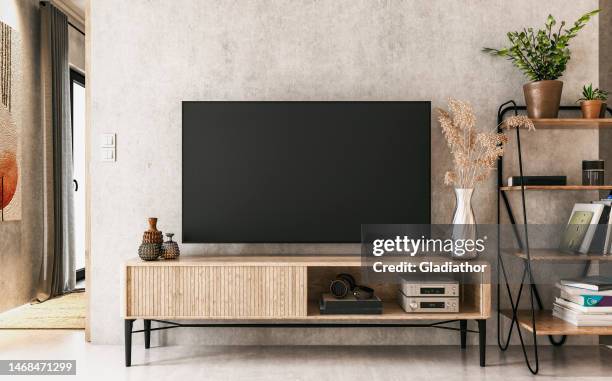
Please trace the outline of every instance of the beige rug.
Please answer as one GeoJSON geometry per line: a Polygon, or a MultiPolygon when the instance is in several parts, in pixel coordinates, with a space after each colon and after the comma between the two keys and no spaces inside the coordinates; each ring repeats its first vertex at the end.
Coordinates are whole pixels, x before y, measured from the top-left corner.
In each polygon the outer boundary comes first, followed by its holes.
{"type": "Polygon", "coordinates": [[[81,292],[64,295],[47,301],[42,303],[24,305],[2,313],[0,313],[0,329],[85,329],[86,297],[86,292],[81,292]]]}

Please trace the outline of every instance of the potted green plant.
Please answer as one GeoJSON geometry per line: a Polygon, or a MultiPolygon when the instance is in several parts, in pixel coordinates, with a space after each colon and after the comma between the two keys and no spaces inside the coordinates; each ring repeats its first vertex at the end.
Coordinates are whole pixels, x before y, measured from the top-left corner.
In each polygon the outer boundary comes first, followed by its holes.
{"type": "Polygon", "coordinates": [[[605,112],[605,108],[608,92],[597,88],[593,89],[592,83],[587,86],[583,86],[582,96],[583,97],[577,100],[580,102],[583,118],[592,119],[598,118],[602,116],[602,111],[605,112]]]}
{"type": "Polygon", "coordinates": [[[581,16],[570,29],[564,29],[566,24],[563,20],[556,29],[557,20],[550,14],[547,18],[544,29],[535,30],[531,28],[525,28],[521,31],[509,32],[507,36],[511,46],[501,49],[483,48],[483,52],[489,53],[497,56],[506,57],[529,78],[530,82],[523,86],[528,115],[531,118],[557,118],[563,84],[558,78],[562,77],[570,57],[569,43],[594,15],[601,10],[595,10],[581,16]]]}

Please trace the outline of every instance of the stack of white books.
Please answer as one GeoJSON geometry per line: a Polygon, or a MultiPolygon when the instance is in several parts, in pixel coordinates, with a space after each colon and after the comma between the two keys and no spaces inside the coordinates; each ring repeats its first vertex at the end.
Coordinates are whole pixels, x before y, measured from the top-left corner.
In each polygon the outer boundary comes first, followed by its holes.
{"type": "Polygon", "coordinates": [[[562,280],[556,285],[560,290],[560,297],[556,298],[553,308],[553,316],[557,317],[577,326],[612,326],[612,277],[596,276],[583,277],[585,278],[562,280]]]}

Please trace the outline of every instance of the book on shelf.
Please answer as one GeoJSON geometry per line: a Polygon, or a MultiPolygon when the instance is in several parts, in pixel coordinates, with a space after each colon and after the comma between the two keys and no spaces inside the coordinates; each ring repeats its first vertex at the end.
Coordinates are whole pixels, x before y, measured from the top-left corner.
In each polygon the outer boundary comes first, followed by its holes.
{"type": "Polygon", "coordinates": [[[343,299],[334,298],[331,294],[323,294],[320,299],[319,308],[321,314],[382,314],[383,310],[383,303],[379,297],[375,296],[369,299],[358,300],[355,296],[351,295],[343,299]]]}
{"type": "Polygon", "coordinates": [[[561,288],[560,293],[561,298],[576,304],[580,306],[589,307],[612,307],[612,296],[608,295],[596,295],[582,294],[578,295],[572,294],[568,292],[561,288]]]}
{"type": "Polygon", "coordinates": [[[612,296],[612,290],[607,290],[597,291],[589,290],[581,288],[573,287],[564,285],[559,282],[555,286],[567,295],[578,296],[612,296]]]}
{"type": "Polygon", "coordinates": [[[603,203],[575,203],[568,222],[562,234],[559,246],[560,250],[565,252],[586,254],[596,249],[598,254],[602,254],[605,246],[605,240],[610,217],[610,206],[603,203]],[[604,223],[605,227],[599,225],[604,223]]]}
{"type": "Polygon", "coordinates": [[[593,315],[602,314],[612,314],[612,307],[596,306],[584,306],[565,299],[557,297],[555,301],[556,304],[577,312],[585,314],[595,314],[593,315]]]}
{"type": "Polygon", "coordinates": [[[566,321],[577,326],[612,326],[612,314],[587,314],[562,306],[554,302],[552,314],[553,316],[566,321]]]}
{"type": "Polygon", "coordinates": [[[604,248],[602,254],[605,255],[609,254],[611,252],[610,247],[611,243],[612,245],[612,239],[611,241],[612,235],[612,205],[610,205],[609,215],[606,233],[605,237],[604,248]]]}
{"type": "Polygon", "coordinates": [[[601,200],[593,201],[594,204],[599,204],[604,205],[604,209],[600,218],[598,227],[597,226],[593,241],[589,250],[591,253],[607,255],[610,251],[610,240],[612,233],[612,215],[611,211],[612,207],[612,199],[601,200]]]}
{"type": "MultiPolygon", "coordinates": [[[[535,186],[550,186],[559,185],[563,186],[567,185],[567,176],[523,176],[524,184],[526,186],[534,185],[535,186]]],[[[508,186],[518,186],[522,185],[521,176],[510,176],[507,182],[508,186]]]]}
{"type": "Polygon", "coordinates": [[[606,276],[601,276],[588,276],[580,278],[560,280],[561,285],[577,288],[594,291],[599,291],[612,290],[612,277],[606,276]]]}

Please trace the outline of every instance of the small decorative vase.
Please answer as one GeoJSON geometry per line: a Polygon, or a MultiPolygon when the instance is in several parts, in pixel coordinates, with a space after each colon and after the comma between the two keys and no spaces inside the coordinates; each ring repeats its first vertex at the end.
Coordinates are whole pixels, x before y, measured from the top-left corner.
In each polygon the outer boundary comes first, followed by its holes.
{"type": "Polygon", "coordinates": [[[165,259],[176,259],[180,254],[178,243],[172,240],[174,233],[166,233],[167,238],[168,236],[168,241],[164,242],[161,247],[161,256],[165,259]]]}
{"type": "Polygon", "coordinates": [[[160,255],[160,245],[155,243],[142,243],[139,248],[138,253],[140,258],[145,261],[153,261],[158,259],[160,255]]]}
{"type": "Polygon", "coordinates": [[[457,240],[463,241],[468,240],[476,241],[477,232],[476,229],[476,223],[471,203],[474,188],[455,188],[456,204],[452,222],[453,226],[452,231],[452,240],[456,243],[453,247],[452,257],[458,259],[472,259],[477,257],[478,253],[475,248],[474,244],[471,245],[472,250],[466,250],[465,244],[457,244],[457,240]]]}
{"type": "Polygon", "coordinates": [[[161,231],[157,230],[156,224],[158,219],[153,217],[148,219],[149,226],[148,230],[144,232],[143,237],[142,243],[146,243],[163,244],[163,235],[161,231]]]}

